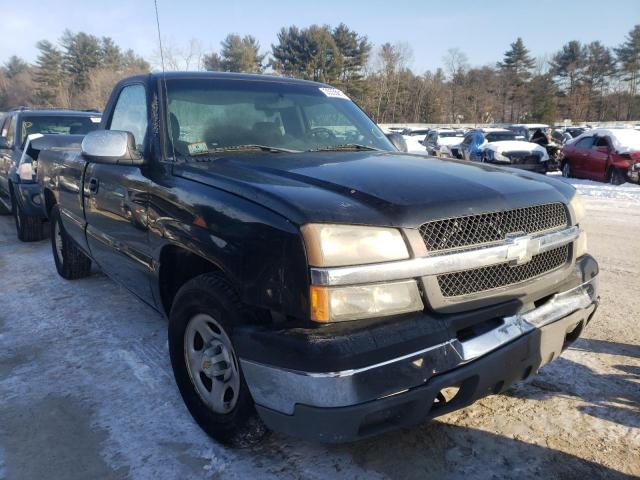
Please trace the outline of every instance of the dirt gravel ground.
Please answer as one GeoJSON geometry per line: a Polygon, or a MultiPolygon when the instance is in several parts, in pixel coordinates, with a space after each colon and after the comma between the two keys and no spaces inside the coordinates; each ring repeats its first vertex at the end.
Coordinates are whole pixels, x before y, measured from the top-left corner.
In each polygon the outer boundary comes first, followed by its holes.
{"type": "Polygon", "coordinates": [[[349,445],[325,446],[275,434],[260,446],[247,450],[229,451],[207,438],[191,420],[174,385],[167,352],[166,320],[98,272],[83,281],[67,282],[56,276],[48,241],[24,245],[16,240],[12,219],[0,216],[0,479],[69,479],[306,478],[388,478],[407,479],[450,478],[542,478],[555,479],[633,478],[640,475],[640,189],[611,199],[606,187],[584,182],[578,186],[587,194],[589,247],[600,263],[601,308],[581,339],[558,360],[542,369],[537,377],[513,388],[508,394],[488,397],[472,406],[431,422],[349,445]]]}

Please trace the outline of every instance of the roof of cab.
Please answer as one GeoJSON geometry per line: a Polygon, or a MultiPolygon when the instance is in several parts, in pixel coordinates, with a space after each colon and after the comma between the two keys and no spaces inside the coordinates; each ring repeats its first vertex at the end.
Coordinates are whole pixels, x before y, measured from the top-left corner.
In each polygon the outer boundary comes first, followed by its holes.
{"type": "Polygon", "coordinates": [[[169,79],[188,79],[192,78],[199,79],[212,79],[254,81],[303,85],[312,85],[320,87],[326,87],[329,85],[318,82],[271,75],[224,72],[195,72],[191,71],[177,72],[155,72],[129,77],[123,80],[127,82],[134,80],[147,81],[164,78],[169,79]]]}
{"type": "Polygon", "coordinates": [[[88,111],[80,110],[54,109],[36,109],[24,108],[26,109],[17,110],[13,112],[6,112],[9,113],[17,113],[21,115],[36,116],[78,116],[95,117],[100,116],[103,114],[96,110],[86,110],[88,111]]]}

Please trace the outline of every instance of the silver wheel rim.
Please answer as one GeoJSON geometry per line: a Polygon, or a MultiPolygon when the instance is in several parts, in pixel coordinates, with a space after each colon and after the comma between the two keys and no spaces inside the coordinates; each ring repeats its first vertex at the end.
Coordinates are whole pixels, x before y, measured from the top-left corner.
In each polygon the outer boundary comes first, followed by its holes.
{"type": "Polygon", "coordinates": [[[569,176],[569,167],[568,163],[566,163],[564,164],[562,172],[564,177],[568,178],[569,176]]]}
{"type": "Polygon", "coordinates": [[[184,336],[184,349],[185,361],[190,378],[203,402],[215,413],[226,414],[233,410],[238,400],[240,385],[240,376],[236,356],[231,341],[221,326],[214,318],[207,314],[197,314],[189,320],[184,336]]]}
{"type": "Polygon", "coordinates": [[[63,262],[63,246],[62,235],[60,227],[59,221],[54,221],[54,234],[53,239],[55,247],[56,254],[59,262],[61,265],[63,262]]]}

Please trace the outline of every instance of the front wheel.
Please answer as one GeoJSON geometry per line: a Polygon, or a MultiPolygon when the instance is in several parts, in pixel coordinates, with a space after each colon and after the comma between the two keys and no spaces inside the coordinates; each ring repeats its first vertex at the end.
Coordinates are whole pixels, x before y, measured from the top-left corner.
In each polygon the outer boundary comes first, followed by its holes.
{"type": "Polygon", "coordinates": [[[45,236],[44,231],[44,225],[42,220],[40,217],[28,215],[22,209],[19,202],[13,197],[13,211],[18,239],[24,242],[30,242],[42,240],[45,236]]]}
{"type": "Polygon", "coordinates": [[[51,242],[54,260],[58,274],[64,278],[70,280],[86,277],[90,274],[91,264],[90,258],[76,246],[65,230],[61,222],[59,206],[55,204],[50,215],[51,235],[51,242]]]}
{"type": "Polygon", "coordinates": [[[221,443],[237,447],[250,446],[260,441],[268,432],[257,413],[232,342],[234,327],[246,321],[248,315],[234,290],[222,276],[214,273],[197,276],[185,284],[177,294],[170,313],[168,336],[171,361],[176,382],[182,397],[193,418],[208,435],[221,443]]]}
{"type": "Polygon", "coordinates": [[[613,166],[610,170],[608,179],[610,184],[613,185],[619,185],[624,184],[626,180],[625,177],[620,170],[614,167],[613,166]]]}

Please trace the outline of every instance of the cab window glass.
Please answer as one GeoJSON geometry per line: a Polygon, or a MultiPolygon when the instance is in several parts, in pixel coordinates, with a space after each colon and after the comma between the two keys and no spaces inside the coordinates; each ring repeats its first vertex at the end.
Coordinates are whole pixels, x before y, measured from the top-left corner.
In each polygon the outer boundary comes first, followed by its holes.
{"type": "Polygon", "coordinates": [[[595,140],[594,147],[592,148],[603,147],[608,147],[609,145],[607,140],[606,137],[597,137],[596,142],[595,140]]]}
{"type": "Polygon", "coordinates": [[[15,134],[15,115],[10,115],[6,120],[2,128],[2,136],[6,137],[8,145],[13,145],[15,134]]]}
{"type": "Polygon", "coordinates": [[[593,142],[593,137],[587,137],[580,140],[576,143],[576,148],[587,149],[588,149],[592,146],[593,142]]]}
{"type": "Polygon", "coordinates": [[[109,129],[127,131],[133,134],[137,148],[142,150],[147,130],[147,110],[146,93],[143,85],[132,85],[124,88],[120,93],[110,122],[109,129]]]}

